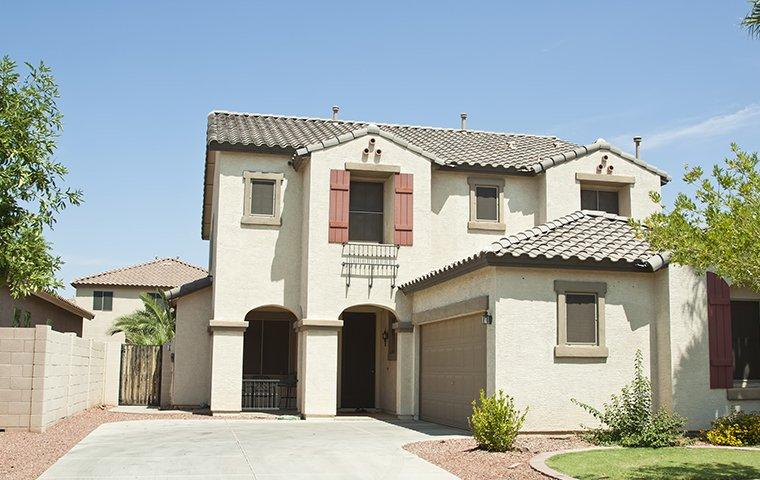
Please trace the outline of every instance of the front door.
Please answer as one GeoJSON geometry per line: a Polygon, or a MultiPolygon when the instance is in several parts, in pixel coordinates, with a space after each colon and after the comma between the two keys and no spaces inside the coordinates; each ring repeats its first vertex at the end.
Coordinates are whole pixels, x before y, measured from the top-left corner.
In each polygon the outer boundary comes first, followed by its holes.
{"type": "Polygon", "coordinates": [[[369,408],[374,408],[375,390],[375,313],[351,313],[347,312],[343,314],[342,343],[341,392],[341,407],[358,409],[369,408]]]}

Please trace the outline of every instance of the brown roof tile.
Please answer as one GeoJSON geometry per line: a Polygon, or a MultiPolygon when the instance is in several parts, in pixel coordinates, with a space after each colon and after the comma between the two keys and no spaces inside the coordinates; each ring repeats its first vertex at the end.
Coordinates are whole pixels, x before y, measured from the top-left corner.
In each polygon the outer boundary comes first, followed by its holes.
{"type": "Polygon", "coordinates": [[[72,286],[76,287],[86,285],[105,285],[171,288],[206,277],[208,273],[206,269],[188,263],[175,258],[162,258],[145,263],[112,270],[77,279],[72,282],[72,286]]]}

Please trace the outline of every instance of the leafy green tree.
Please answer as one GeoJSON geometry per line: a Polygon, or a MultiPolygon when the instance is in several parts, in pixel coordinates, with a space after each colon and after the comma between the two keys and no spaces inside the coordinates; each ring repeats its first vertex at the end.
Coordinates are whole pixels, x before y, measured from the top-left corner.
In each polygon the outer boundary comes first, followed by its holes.
{"type": "Polygon", "coordinates": [[[27,63],[27,74],[22,79],[15,62],[5,55],[0,62],[0,283],[5,283],[13,296],[17,298],[35,291],[50,290],[61,285],[55,276],[63,261],[52,254],[50,245],[44,238],[44,228],[53,228],[58,214],[69,205],[78,205],[82,198],[81,191],[61,188],[60,184],[67,173],[66,167],[52,158],[56,149],[56,139],[60,133],[62,116],[57,107],[58,89],[48,67],[41,63],[36,67],[27,63]]]}
{"type": "Polygon", "coordinates": [[[760,0],[750,0],[751,6],[750,11],[743,20],[741,24],[748,29],[749,33],[754,37],[760,37],[760,0]]]}
{"type": "Polygon", "coordinates": [[[141,299],[144,305],[144,309],[117,318],[109,331],[111,335],[120,332],[124,332],[128,343],[136,345],[162,345],[173,339],[175,331],[175,319],[174,312],[162,291],[157,299],[148,294],[142,294],[141,299]]]}
{"type": "MultiPolygon", "coordinates": [[[[697,187],[693,197],[683,192],[678,194],[670,211],[663,210],[650,216],[642,222],[632,222],[638,231],[656,250],[670,252],[672,263],[693,266],[700,274],[709,270],[726,279],[733,285],[750,288],[760,292],[760,176],[757,153],[749,154],[733,143],[732,148],[733,156],[725,159],[724,165],[717,165],[713,167],[711,176],[707,177],[701,167],[687,168],[683,178],[686,183],[697,187]]],[[[650,197],[659,204],[662,198],[653,192],[650,197]]]]}

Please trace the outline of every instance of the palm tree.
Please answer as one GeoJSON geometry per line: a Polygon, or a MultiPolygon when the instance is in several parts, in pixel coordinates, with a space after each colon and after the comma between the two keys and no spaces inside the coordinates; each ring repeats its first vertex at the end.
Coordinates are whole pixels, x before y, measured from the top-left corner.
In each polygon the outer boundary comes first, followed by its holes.
{"type": "Polygon", "coordinates": [[[750,2],[752,6],[749,13],[747,15],[742,21],[741,25],[747,28],[751,36],[760,38],[760,0],[751,0],[750,2]]]}
{"type": "Polygon", "coordinates": [[[158,295],[144,294],[140,296],[145,309],[117,318],[108,332],[112,335],[119,332],[125,332],[127,343],[137,345],[162,345],[173,339],[175,331],[175,322],[174,313],[162,291],[158,295]]]}

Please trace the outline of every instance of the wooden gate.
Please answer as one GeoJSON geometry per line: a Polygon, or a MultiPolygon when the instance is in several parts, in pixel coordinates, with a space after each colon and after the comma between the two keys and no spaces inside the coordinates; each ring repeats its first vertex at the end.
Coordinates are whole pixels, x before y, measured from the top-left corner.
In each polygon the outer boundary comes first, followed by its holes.
{"type": "Polygon", "coordinates": [[[144,346],[123,344],[121,351],[121,360],[119,405],[150,405],[157,406],[160,402],[161,365],[162,346],[144,346]]]}

